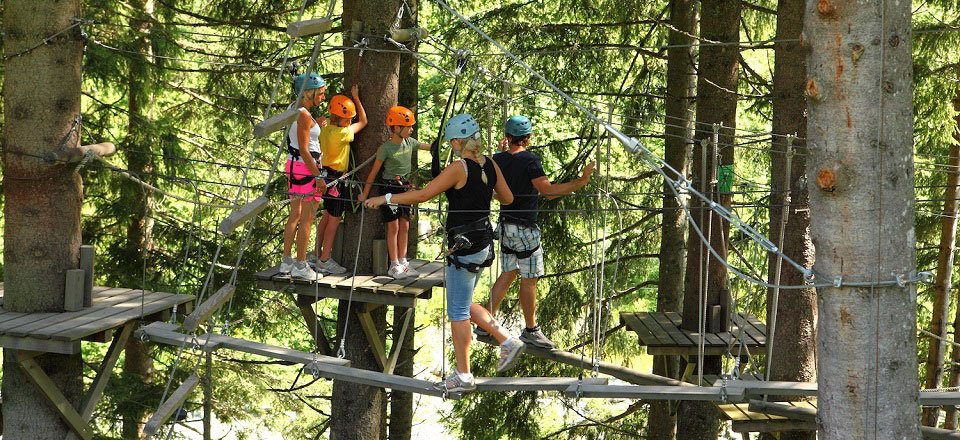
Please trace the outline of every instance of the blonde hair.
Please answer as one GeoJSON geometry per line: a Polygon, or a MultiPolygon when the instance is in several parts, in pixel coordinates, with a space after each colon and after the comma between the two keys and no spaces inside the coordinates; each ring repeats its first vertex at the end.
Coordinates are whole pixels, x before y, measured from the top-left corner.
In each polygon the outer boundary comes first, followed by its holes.
{"type": "Polygon", "coordinates": [[[481,179],[484,184],[488,183],[487,173],[483,169],[486,160],[485,153],[485,148],[478,138],[470,137],[464,139],[464,144],[461,151],[471,150],[477,159],[477,161],[481,167],[481,179]]]}

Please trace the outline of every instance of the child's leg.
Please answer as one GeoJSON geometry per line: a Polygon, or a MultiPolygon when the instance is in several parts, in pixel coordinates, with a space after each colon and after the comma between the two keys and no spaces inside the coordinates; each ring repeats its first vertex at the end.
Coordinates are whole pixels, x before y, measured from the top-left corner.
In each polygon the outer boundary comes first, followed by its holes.
{"type": "Polygon", "coordinates": [[[329,212],[324,212],[324,219],[326,223],[324,231],[323,244],[320,257],[320,261],[326,261],[330,259],[332,255],[333,245],[338,227],[340,226],[341,218],[332,216],[329,212]]]}
{"type": "Polygon", "coordinates": [[[397,258],[407,258],[407,252],[409,233],[409,219],[405,217],[400,217],[397,222],[398,224],[397,241],[396,239],[397,247],[397,258]]]}
{"type": "Polygon", "coordinates": [[[387,222],[386,227],[387,231],[386,236],[386,242],[388,253],[390,263],[398,261],[400,255],[398,255],[398,245],[400,238],[398,235],[399,221],[395,220],[393,221],[387,222]]]}
{"type": "Polygon", "coordinates": [[[290,201],[290,213],[287,222],[286,221],[283,237],[283,256],[290,256],[292,251],[292,247],[297,229],[298,222],[300,217],[302,200],[303,199],[295,198],[290,201]]]}
{"type": "Polygon", "coordinates": [[[306,261],[307,248],[313,223],[315,217],[316,205],[314,201],[303,201],[296,240],[297,246],[297,261],[306,261]]]}

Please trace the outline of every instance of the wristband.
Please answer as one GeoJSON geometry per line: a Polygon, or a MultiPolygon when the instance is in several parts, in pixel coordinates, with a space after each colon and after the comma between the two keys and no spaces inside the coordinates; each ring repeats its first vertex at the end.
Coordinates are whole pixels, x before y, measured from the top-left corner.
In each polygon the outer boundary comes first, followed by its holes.
{"type": "Polygon", "coordinates": [[[390,205],[391,204],[392,204],[391,200],[393,195],[392,193],[386,193],[384,197],[385,199],[386,204],[390,205]]]}

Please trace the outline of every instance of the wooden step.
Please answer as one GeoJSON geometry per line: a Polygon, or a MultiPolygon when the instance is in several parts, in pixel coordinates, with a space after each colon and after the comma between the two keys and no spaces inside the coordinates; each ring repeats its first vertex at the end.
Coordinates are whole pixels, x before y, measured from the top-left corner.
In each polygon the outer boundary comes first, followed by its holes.
{"type": "Polygon", "coordinates": [[[279,114],[273,116],[255,125],[253,131],[254,136],[258,138],[262,138],[285,127],[290,126],[297,118],[299,114],[299,108],[290,108],[279,114]]]}
{"type": "Polygon", "coordinates": [[[231,299],[235,291],[235,285],[228,284],[221,287],[217,292],[195,308],[193,312],[185,318],[182,327],[187,333],[191,333],[195,332],[198,326],[206,321],[218,310],[231,299]]]}
{"type": "Polygon", "coordinates": [[[568,397],[577,397],[578,389],[580,398],[621,398],[643,400],[709,401],[739,401],[743,399],[743,388],[729,388],[725,390],[726,395],[724,399],[724,390],[720,387],[689,387],[667,386],[627,385],[571,385],[563,394],[568,397]]]}
{"type": "MultiPolygon", "coordinates": [[[[553,377],[482,377],[476,379],[477,391],[557,391],[561,392],[565,391],[572,386],[577,386],[579,378],[553,377]]],[[[603,378],[588,378],[582,380],[582,385],[606,385],[609,379],[603,378]]]]}
{"type": "Polygon", "coordinates": [[[313,19],[296,22],[288,24],[287,33],[292,37],[299,38],[328,32],[332,27],[332,20],[325,18],[316,18],[318,19],[313,19]]]}
{"type": "Polygon", "coordinates": [[[192,391],[196,388],[200,381],[199,375],[193,373],[167,398],[145,425],[144,430],[147,439],[153,438],[157,433],[162,425],[171,417],[176,410],[182,406],[192,391]]]}
{"type": "MultiPolygon", "coordinates": [[[[443,397],[443,392],[435,388],[431,382],[408,377],[389,374],[368,370],[318,362],[305,366],[305,371],[320,377],[381,388],[439,397],[443,397]]],[[[445,397],[456,400],[460,398],[460,394],[450,393],[445,397]]]]}
{"type": "Polygon", "coordinates": [[[260,196],[242,206],[234,211],[218,225],[218,229],[222,235],[229,235],[239,226],[249,221],[257,216],[269,206],[269,199],[264,196],[260,196]]]}

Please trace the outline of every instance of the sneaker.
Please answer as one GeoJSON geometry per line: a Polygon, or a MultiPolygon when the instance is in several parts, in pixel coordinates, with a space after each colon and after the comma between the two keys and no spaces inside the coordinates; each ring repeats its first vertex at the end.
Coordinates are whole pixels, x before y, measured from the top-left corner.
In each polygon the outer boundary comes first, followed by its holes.
{"type": "Polygon", "coordinates": [[[316,267],[319,262],[319,258],[317,256],[316,251],[312,252],[307,253],[307,257],[306,260],[311,266],[316,267]]]}
{"type": "Polygon", "coordinates": [[[342,274],[346,272],[346,268],[341,266],[334,260],[331,258],[326,261],[322,261],[318,260],[315,266],[321,271],[331,274],[342,274]]]}
{"type": "Polygon", "coordinates": [[[314,282],[320,277],[305,261],[298,261],[294,264],[290,273],[291,277],[295,279],[314,282]]]}
{"type": "Polygon", "coordinates": [[[500,373],[510,369],[516,364],[519,359],[519,355],[525,350],[525,344],[517,338],[511,337],[501,345],[500,354],[500,359],[497,368],[497,372],[500,373]]]}
{"type": "Polygon", "coordinates": [[[473,331],[476,337],[477,341],[492,345],[498,345],[498,343],[494,337],[489,333],[479,327],[475,327],[473,331]]]}
{"type": "Polygon", "coordinates": [[[387,272],[387,275],[395,279],[402,279],[408,277],[407,272],[402,264],[391,265],[387,272]]]}
{"type": "Polygon", "coordinates": [[[416,270],[411,267],[408,261],[407,263],[403,263],[403,267],[406,275],[406,277],[419,277],[420,273],[416,270]]]}
{"type": "Polygon", "coordinates": [[[293,267],[296,262],[296,260],[290,256],[283,256],[280,265],[279,269],[279,273],[284,274],[289,274],[293,268],[293,267]]]}
{"type": "Polygon", "coordinates": [[[466,381],[462,379],[460,374],[455,369],[445,379],[434,383],[434,388],[441,391],[445,391],[451,393],[460,393],[473,391],[477,388],[472,376],[466,381]]]}
{"type": "Polygon", "coordinates": [[[536,329],[532,331],[525,329],[520,333],[519,339],[525,343],[535,347],[551,350],[555,349],[556,345],[543,334],[538,326],[536,329]]]}

